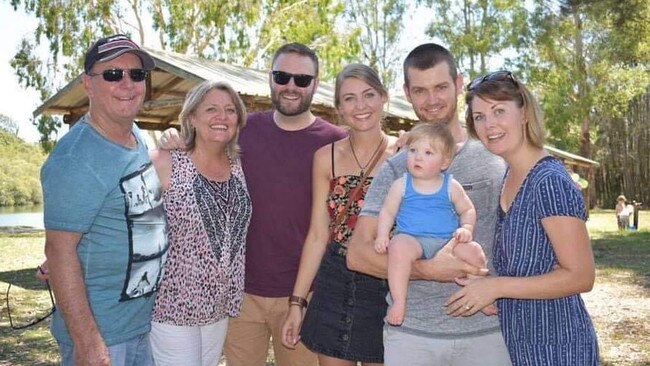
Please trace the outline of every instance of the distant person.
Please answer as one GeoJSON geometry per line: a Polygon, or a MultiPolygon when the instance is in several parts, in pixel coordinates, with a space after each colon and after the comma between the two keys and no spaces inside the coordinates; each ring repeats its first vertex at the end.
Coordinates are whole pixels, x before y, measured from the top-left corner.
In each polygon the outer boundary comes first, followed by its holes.
{"type": "MultiPolygon", "coordinates": [[[[385,325],[384,360],[387,365],[423,366],[451,364],[465,366],[483,365],[494,366],[510,365],[509,355],[496,318],[479,313],[474,316],[458,318],[449,316],[444,305],[446,300],[461,287],[452,281],[467,274],[486,274],[481,269],[457,258],[453,253],[454,242],[449,242],[430,259],[417,260],[413,264],[404,321],[400,327],[385,325]]],[[[455,154],[447,171],[460,183],[475,206],[477,219],[473,234],[474,240],[482,246],[490,266],[500,185],[505,169],[503,160],[487,151],[480,141],[469,137],[458,116],[458,96],[463,92],[463,77],[458,72],[454,56],[445,48],[432,42],[415,47],[404,60],[404,92],[421,122],[434,124],[441,123],[447,125],[456,143],[455,154]]],[[[387,276],[388,256],[375,251],[374,247],[380,209],[393,182],[407,172],[407,151],[403,149],[386,161],[376,175],[368,192],[354,232],[348,244],[347,264],[350,269],[383,278],[387,276]]]]}
{"type": "MultiPolygon", "coordinates": [[[[229,366],[265,366],[271,336],[276,363],[283,366],[302,366],[317,365],[317,357],[300,342],[293,351],[282,345],[282,325],[286,318],[291,297],[302,251],[303,242],[309,227],[312,198],[312,168],[314,152],[322,147],[347,136],[345,131],[314,115],[310,110],[312,99],[318,87],[319,62],[316,53],[306,46],[298,43],[289,43],[280,47],[273,56],[269,79],[273,109],[250,114],[240,136],[241,160],[253,206],[253,211],[246,241],[246,254],[245,293],[240,317],[230,319],[225,346],[225,354],[229,366]]],[[[182,144],[169,129],[164,136],[165,148],[182,148],[182,144]]]]}
{"type": "Polygon", "coordinates": [[[149,54],[123,34],[98,39],[86,53],[82,83],[89,99],[89,110],[57,144],[42,168],[41,177],[44,195],[44,225],[46,229],[45,251],[50,282],[58,304],[50,328],[59,346],[62,365],[122,365],[145,366],[154,364],[149,339],[151,312],[162,273],[167,246],[167,230],[162,203],[161,185],[148,154],[148,149],[140,131],[133,122],[141,107],[146,93],[146,77],[155,64],[149,54]]]}
{"type": "Polygon", "coordinates": [[[620,195],[617,197],[616,212],[617,223],[619,231],[623,231],[628,229],[629,225],[629,220],[630,212],[628,209],[627,200],[624,195],[620,195]]]}
{"type": "MultiPolygon", "coordinates": [[[[378,230],[374,249],[379,253],[388,253],[388,279],[392,303],[385,318],[390,325],[401,325],[404,319],[407,299],[407,288],[413,262],[421,258],[430,259],[451,239],[455,240],[454,253],[458,258],[480,268],[487,270],[486,256],[479,244],[472,241],[474,228],[476,221],[476,209],[460,184],[446,171],[451,163],[455,148],[455,143],[450,131],[444,124],[422,123],[410,130],[406,143],[407,151],[407,174],[393,182],[378,217],[378,230]],[[391,240],[389,236],[395,221],[397,225],[395,234],[391,240]]],[[[496,314],[496,308],[490,307],[489,312],[490,316],[496,314]]]]}
{"type": "Polygon", "coordinates": [[[494,254],[495,276],[478,279],[459,280],[465,287],[450,297],[447,303],[449,314],[456,316],[470,316],[483,307],[498,300],[501,327],[513,364],[522,365],[586,366],[599,364],[597,337],[591,319],[579,293],[592,290],[595,277],[595,264],[586,224],[587,213],[582,194],[569,175],[562,162],[548,154],[544,148],[543,119],[539,105],[526,86],[509,71],[497,71],[477,78],[468,85],[465,99],[467,104],[466,125],[471,135],[479,138],[489,151],[504,158],[509,166],[501,190],[494,254]]]}
{"type": "Polygon", "coordinates": [[[310,349],[317,353],[320,365],[355,365],[359,362],[366,366],[383,364],[383,318],[386,312],[386,300],[387,285],[385,280],[349,270],[346,265],[347,242],[353,231],[364,200],[365,193],[381,163],[395,151],[394,141],[381,130],[384,106],[388,101],[388,93],[376,72],[367,65],[353,64],[347,66],[337,75],[334,96],[334,103],[343,124],[349,127],[349,137],[318,148],[314,156],[313,191],[313,202],[310,227],[306,238],[293,293],[299,301],[290,301],[288,315],[283,327],[283,344],[292,349],[300,339],[310,349]],[[314,292],[309,305],[301,300],[307,297],[313,282],[314,292]]]}
{"type": "Polygon", "coordinates": [[[185,149],[168,151],[158,150],[152,152],[152,160],[163,185],[163,201],[169,227],[170,246],[162,280],[152,315],[151,344],[156,365],[216,366],[222,354],[229,318],[238,316],[243,301],[245,240],[252,208],[239,158],[238,136],[246,121],[246,109],[238,94],[227,84],[221,82],[203,81],[188,92],[179,117],[185,149]]]}

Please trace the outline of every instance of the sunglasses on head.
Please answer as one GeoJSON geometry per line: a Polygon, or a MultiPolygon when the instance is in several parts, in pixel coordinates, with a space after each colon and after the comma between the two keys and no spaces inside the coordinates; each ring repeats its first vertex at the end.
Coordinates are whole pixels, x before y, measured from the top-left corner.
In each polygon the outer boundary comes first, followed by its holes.
{"type": "Polygon", "coordinates": [[[297,87],[305,88],[305,87],[309,86],[314,78],[314,76],[305,74],[293,74],[281,71],[272,71],[273,80],[276,84],[280,85],[284,85],[288,84],[292,77],[294,80],[294,82],[297,87]]]}
{"type": "Polygon", "coordinates": [[[504,81],[508,80],[517,86],[517,81],[512,72],[504,70],[496,71],[476,78],[467,86],[467,90],[471,91],[477,87],[481,84],[487,81],[504,81]]]}
{"type": "Polygon", "coordinates": [[[88,73],[89,76],[95,76],[102,75],[103,79],[108,82],[118,82],[122,80],[124,76],[125,72],[128,72],[129,76],[133,82],[141,82],[145,80],[148,74],[148,71],[141,69],[108,69],[98,73],[88,73]]]}

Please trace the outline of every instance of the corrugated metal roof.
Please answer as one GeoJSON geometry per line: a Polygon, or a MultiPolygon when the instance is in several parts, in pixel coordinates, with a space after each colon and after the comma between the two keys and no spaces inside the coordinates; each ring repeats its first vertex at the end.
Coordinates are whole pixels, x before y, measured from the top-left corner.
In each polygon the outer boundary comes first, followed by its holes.
{"type": "MultiPolygon", "coordinates": [[[[146,48],[156,62],[156,67],[151,73],[150,84],[150,98],[145,103],[140,113],[137,117],[137,121],[160,123],[166,126],[175,121],[180,110],[180,103],[189,89],[204,80],[216,80],[228,82],[242,97],[250,110],[268,109],[271,105],[268,72],[224,63],[171,52],[146,48]]],[[[65,122],[73,122],[87,111],[88,100],[79,75],[43,104],[34,111],[34,118],[41,114],[68,115],[65,122]]],[[[321,82],[313,99],[312,108],[316,114],[324,114],[331,118],[336,115],[333,104],[334,88],[329,84],[321,82]]],[[[399,124],[402,120],[415,121],[416,117],[407,101],[402,97],[392,96],[387,106],[386,117],[399,124]]]]}
{"type": "MultiPolygon", "coordinates": [[[[582,163],[583,165],[598,167],[601,165],[597,161],[591,160],[579,155],[567,152],[556,148],[551,146],[545,145],[544,148],[551,154],[561,159],[565,164],[573,161],[577,163],[582,163]]],[[[582,164],[575,164],[580,165],[582,164]]]]}
{"type": "MultiPolygon", "coordinates": [[[[228,82],[243,98],[249,110],[258,110],[271,108],[268,72],[224,63],[171,52],[146,48],[156,62],[156,67],[151,73],[149,89],[150,97],[145,103],[136,119],[141,127],[152,129],[165,129],[171,124],[175,124],[185,95],[191,88],[204,80],[216,80],[228,82]]],[[[63,115],[66,123],[74,122],[88,110],[88,100],[79,75],[34,111],[34,118],[41,114],[63,115]]],[[[391,96],[385,113],[391,130],[408,129],[417,119],[410,105],[403,96],[391,96]]],[[[312,111],[336,123],[336,112],[333,105],[334,90],[332,85],[321,82],[313,98],[312,111]]],[[[576,165],[591,166],[600,166],[598,162],[545,145],[550,154],[560,158],[566,163],[575,162],[576,165]]]]}

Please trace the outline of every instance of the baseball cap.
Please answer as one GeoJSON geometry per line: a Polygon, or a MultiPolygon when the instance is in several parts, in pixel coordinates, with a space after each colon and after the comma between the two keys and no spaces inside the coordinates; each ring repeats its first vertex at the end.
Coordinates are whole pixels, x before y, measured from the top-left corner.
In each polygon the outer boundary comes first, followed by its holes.
{"type": "Polygon", "coordinates": [[[87,52],[85,59],[85,73],[89,73],[95,63],[108,61],[116,58],[125,53],[132,53],[138,56],[142,60],[143,69],[149,71],[155,68],[155,63],[153,59],[146,51],[142,49],[127,36],[122,34],[118,34],[98,39],[87,52]]]}

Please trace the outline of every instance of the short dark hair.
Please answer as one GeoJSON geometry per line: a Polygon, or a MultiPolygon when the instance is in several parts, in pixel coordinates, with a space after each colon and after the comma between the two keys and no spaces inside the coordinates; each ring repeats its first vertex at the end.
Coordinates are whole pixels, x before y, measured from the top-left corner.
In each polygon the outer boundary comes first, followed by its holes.
{"type": "Polygon", "coordinates": [[[285,44],[279,48],[274,54],[271,67],[273,67],[278,57],[283,54],[294,53],[303,56],[309,57],[313,61],[315,68],[315,77],[318,78],[319,72],[319,62],[318,57],[314,51],[306,45],[299,43],[291,43],[285,44]]]}
{"type": "Polygon", "coordinates": [[[411,67],[420,70],[425,70],[433,67],[443,62],[447,63],[449,67],[452,80],[456,80],[457,76],[457,65],[453,56],[449,50],[442,46],[434,43],[427,43],[419,45],[408,54],[403,63],[404,81],[407,87],[409,86],[408,71],[411,67]]]}

